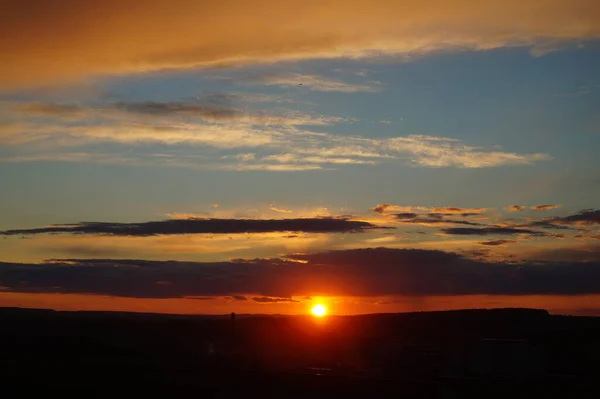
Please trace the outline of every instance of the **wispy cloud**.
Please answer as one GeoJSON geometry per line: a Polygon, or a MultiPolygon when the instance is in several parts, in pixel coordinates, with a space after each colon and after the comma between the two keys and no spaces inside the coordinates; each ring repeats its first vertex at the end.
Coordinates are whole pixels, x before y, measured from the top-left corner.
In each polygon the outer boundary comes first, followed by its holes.
{"type": "Polygon", "coordinates": [[[516,205],[512,205],[504,208],[504,209],[510,212],[522,212],[526,210],[527,208],[526,206],[516,205]]]}
{"type": "Polygon", "coordinates": [[[475,168],[494,167],[508,165],[530,164],[536,161],[546,160],[550,159],[549,155],[540,153],[528,154],[523,154],[495,151],[485,151],[480,147],[468,146],[455,139],[450,138],[418,135],[393,138],[385,141],[390,148],[400,153],[407,153],[414,163],[422,166],[435,167],[450,167],[475,168]]]}
{"type": "Polygon", "coordinates": [[[449,226],[458,224],[463,225],[477,226],[481,226],[483,224],[465,220],[461,220],[447,219],[440,217],[420,217],[413,213],[400,213],[395,215],[400,223],[411,224],[417,224],[425,226],[449,226]]]}
{"type": "Polygon", "coordinates": [[[544,204],[546,205],[541,205],[531,206],[530,209],[536,211],[544,211],[556,209],[561,207],[563,205],[557,204],[544,204]]]}
{"type": "Polygon", "coordinates": [[[470,228],[454,227],[442,229],[443,233],[451,235],[473,235],[477,236],[498,235],[524,235],[543,236],[547,236],[547,233],[539,231],[527,229],[520,229],[507,227],[503,227],[489,226],[490,227],[474,228],[470,228]]]}
{"type": "Polygon", "coordinates": [[[301,301],[297,300],[296,300],[292,298],[282,297],[268,297],[262,296],[264,297],[253,297],[252,300],[256,302],[263,303],[268,303],[289,302],[293,302],[297,303],[301,301]]]}
{"type": "Polygon", "coordinates": [[[287,126],[306,125],[327,125],[349,121],[339,117],[319,115],[312,115],[297,111],[283,110],[278,113],[272,111],[268,112],[243,110],[228,102],[236,97],[224,97],[222,101],[215,101],[213,97],[209,96],[191,101],[181,101],[161,102],[151,101],[129,102],[123,101],[96,107],[71,104],[33,102],[12,104],[12,110],[24,116],[39,116],[71,120],[82,119],[80,120],[101,119],[104,124],[129,122],[148,123],[148,117],[156,117],[155,122],[169,120],[190,122],[191,120],[215,123],[232,123],[254,125],[283,125],[287,126]]]}
{"type": "Polygon", "coordinates": [[[236,171],[264,171],[285,172],[304,171],[319,170],[324,169],[321,165],[311,164],[274,164],[259,163],[255,164],[242,164],[217,167],[215,168],[218,169],[236,171]]]}
{"type": "Polygon", "coordinates": [[[268,208],[272,211],[279,213],[287,213],[285,214],[293,213],[293,211],[292,210],[280,208],[273,205],[272,205],[268,208]]]}
{"type": "MultiPolygon", "coordinates": [[[[130,145],[151,143],[169,146],[193,145],[218,149],[222,152],[207,151],[182,154],[176,159],[170,159],[166,150],[161,154],[148,153],[144,160],[138,159],[142,152],[137,152],[129,162],[136,164],[152,162],[169,166],[201,166],[224,170],[269,170],[274,171],[313,170],[343,165],[358,164],[368,165],[382,162],[399,161],[422,167],[484,168],[511,165],[525,165],[549,159],[549,155],[541,153],[521,154],[470,146],[452,138],[417,135],[381,139],[310,131],[309,125],[320,126],[352,122],[345,118],[286,110],[282,112],[251,112],[216,104],[214,100],[202,102],[124,102],[95,107],[84,107],[70,104],[21,103],[14,106],[17,112],[30,116],[26,122],[13,122],[0,127],[0,141],[20,150],[2,161],[24,162],[30,160],[77,160],[77,154],[87,153],[82,147],[103,143],[114,143],[130,145]],[[230,153],[224,151],[251,148],[253,152],[230,153]],[[65,156],[66,149],[72,151],[73,155],[65,156]],[[43,142],[42,154],[28,150],[40,150],[43,142]]],[[[102,162],[102,157],[94,156],[86,160],[90,162],[102,162]]],[[[117,157],[126,157],[125,152],[117,157]]]]}
{"type": "Polygon", "coordinates": [[[378,82],[371,82],[368,84],[350,83],[339,80],[333,79],[323,76],[311,74],[305,74],[294,73],[290,74],[273,74],[258,76],[247,81],[254,84],[270,85],[288,88],[294,87],[299,88],[306,88],[313,91],[354,93],[355,92],[379,92],[382,88],[378,82]]]}
{"type": "Polygon", "coordinates": [[[339,157],[317,156],[303,156],[298,154],[288,153],[276,154],[266,156],[261,160],[269,162],[275,162],[287,164],[307,163],[310,164],[374,164],[376,161],[371,161],[360,158],[339,157]]]}
{"type": "Polygon", "coordinates": [[[405,206],[389,204],[379,204],[372,209],[376,213],[397,212],[406,212],[411,213],[415,211],[425,210],[426,211],[431,209],[431,208],[419,206],[405,206]]]}
{"type": "Polygon", "coordinates": [[[436,207],[414,206],[404,206],[389,204],[379,204],[371,210],[379,213],[390,212],[420,212],[427,211],[429,217],[456,216],[461,216],[465,217],[479,215],[488,211],[490,208],[477,207],[479,208],[457,207],[436,207]]]}
{"type": "Polygon", "coordinates": [[[500,246],[508,244],[513,244],[518,242],[515,240],[501,239],[499,240],[493,240],[481,242],[479,243],[480,245],[489,246],[500,246]]]}
{"type": "Polygon", "coordinates": [[[487,211],[489,208],[473,208],[451,207],[437,207],[439,208],[434,208],[430,211],[435,214],[449,215],[453,215],[470,216],[477,215],[487,211]]]}

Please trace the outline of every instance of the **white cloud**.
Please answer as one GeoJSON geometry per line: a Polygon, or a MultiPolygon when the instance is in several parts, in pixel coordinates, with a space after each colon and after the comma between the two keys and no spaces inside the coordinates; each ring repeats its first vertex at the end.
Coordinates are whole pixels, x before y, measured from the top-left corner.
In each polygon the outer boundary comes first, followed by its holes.
{"type": "Polygon", "coordinates": [[[284,213],[286,214],[293,213],[293,211],[288,209],[279,208],[273,205],[272,205],[268,208],[272,211],[279,213],[284,213]]]}
{"type": "Polygon", "coordinates": [[[535,161],[547,160],[551,158],[546,154],[539,153],[529,154],[521,154],[497,151],[482,151],[482,148],[465,145],[456,139],[418,135],[394,138],[386,140],[383,144],[400,153],[407,153],[413,162],[421,166],[438,167],[453,167],[474,168],[493,167],[505,165],[531,164],[535,161]]]}
{"type": "Polygon", "coordinates": [[[285,153],[281,154],[275,154],[263,157],[262,160],[268,162],[274,162],[292,164],[298,163],[317,164],[373,164],[376,162],[357,158],[340,158],[324,156],[305,156],[292,153],[285,153]]]}
{"type": "Polygon", "coordinates": [[[525,154],[503,151],[497,147],[486,148],[467,145],[455,138],[418,135],[412,135],[382,139],[316,132],[300,128],[304,117],[312,124],[337,123],[346,119],[325,116],[308,117],[301,113],[291,112],[270,124],[266,123],[258,124],[222,120],[218,123],[179,121],[169,117],[145,123],[128,120],[109,119],[98,125],[53,120],[32,118],[26,122],[6,123],[0,126],[0,141],[14,149],[12,157],[3,159],[4,162],[21,162],[45,159],[98,162],[105,162],[104,158],[97,155],[85,159],[86,146],[111,143],[130,145],[143,144],[165,144],[166,151],[146,153],[144,157],[120,153],[109,158],[118,158],[121,162],[152,163],[174,166],[196,167],[200,164],[228,170],[311,170],[320,168],[353,164],[369,164],[398,161],[408,161],[414,165],[424,167],[482,168],[509,165],[525,165],[549,159],[549,155],[541,153],[525,154]],[[173,154],[168,151],[172,147],[186,146],[183,153],[173,154]],[[252,149],[252,152],[230,153],[241,149],[252,149]],[[65,149],[74,149],[71,153],[65,149]]]}

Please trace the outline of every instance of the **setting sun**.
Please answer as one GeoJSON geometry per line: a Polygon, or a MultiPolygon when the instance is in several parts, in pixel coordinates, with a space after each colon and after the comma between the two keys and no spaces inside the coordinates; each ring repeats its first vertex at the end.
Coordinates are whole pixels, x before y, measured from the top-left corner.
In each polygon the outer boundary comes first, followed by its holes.
{"type": "Polygon", "coordinates": [[[312,314],[317,317],[321,317],[325,315],[327,310],[326,309],[322,304],[316,304],[312,309],[312,314]]]}

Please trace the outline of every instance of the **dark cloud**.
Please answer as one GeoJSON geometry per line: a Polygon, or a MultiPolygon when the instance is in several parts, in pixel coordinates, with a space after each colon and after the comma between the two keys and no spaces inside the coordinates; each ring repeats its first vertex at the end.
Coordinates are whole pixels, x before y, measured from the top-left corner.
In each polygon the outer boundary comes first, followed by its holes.
{"type": "MultiPolygon", "coordinates": [[[[444,219],[443,216],[457,216],[457,213],[428,213],[426,217],[419,217],[420,215],[416,213],[405,212],[393,215],[403,223],[409,223],[426,225],[437,224],[459,224],[466,225],[479,226],[482,224],[463,220],[444,219]]],[[[475,213],[469,213],[467,215],[477,214],[475,213]]],[[[459,208],[450,208],[453,209],[461,209],[459,208]]]]}
{"type": "Polygon", "coordinates": [[[341,121],[342,118],[315,116],[299,112],[284,112],[249,110],[246,103],[243,107],[238,104],[252,101],[253,96],[264,102],[266,95],[247,95],[223,93],[213,93],[202,97],[196,97],[182,101],[167,101],[163,102],[151,101],[121,101],[100,106],[83,106],[72,104],[33,102],[15,103],[12,108],[17,113],[28,116],[40,117],[49,117],[69,119],[80,119],[99,118],[119,121],[126,115],[146,120],[151,116],[164,118],[179,117],[197,118],[209,122],[244,122],[252,124],[291,125],[321,125],[341,121]]]}
{"type": "Polygon", "coordinates": [[[52,225],[48,227],[0,231],[0,235],[10,236],[15,235],[28,235],[50,233],[88,234],[99,235],[130,236],[137,236],[141,237],[159,235],[190,234],[202,234],[206,233],[217,234],[284,232],[330,233],[347,232],[363,232],[374,229],[382,228],[368,222],[351,220],[347,218],[321,217],[323,218],[271,219],[201,219],[197,218],[133,223],[87,222],[82,222],[78,224],[70,224],[52,225]]]}
{"type": "Polygon", "coordinates": [[[442,207],[438,208],[434,208],[431,213],[445,214],[449,214],[453,215],[460,214],[479,214],[486,211],[488,209],[486,208],[469,208],[449,207],[442,207]]]}
{"type": "Polygon", "coordinates": [[[155,102],[151,101],[141,102],[118,102],[105,107],[93,108],[82,107],[78,105],[54,103],[45,103],[37,102],[16,104],[14,108],[18,113],[35,116],[66,117],[73,116],[97,115],[110,116],[107,112],[118,111],[133,114],[161,116],[190,116],[210,120],[229,120],[238,118],[246,115],[239,110],[227,105],[228,98],[224,96],[219,104],[212,98],[203,99],[192,102],[155,102]]]}
{"type": "Polygon", "coordinates": [[[432,218],[442,219],[445,216],[454,216],[454,214],[446,213],[429,213],[428,212],[427,217],[432,218]]]}
{"type": "Polygon", "coordinates": [[[384,213],[388,207],[389,208],[391,205],[389,204],[379,204],[373,208],[372,211],[379,213],[384,213]]]}
{"type": "Polygon", "coordinates": [[[478,235],[482,236],[489,235],[510,235],[525,234],[539,236],[547,236],[547,233],[542,232],[534,230],[524,229],[520,229],[509,227],[502,227],[490,226],[492,227],[472,228],[448,228],[442,229],[442,232],[452,235],[478,235]]]}
{"type": "Polygon", "coordinates": [[[417,217],[419,215],[416,213],[404,212],[406,213],[400,213],[393,215],[399,219],[413,219],[417,217]]]}
{"type": "Polygon", "coordinates": [[[300,302],[300,301],[292,299],[293,298],[277,297],[266,297],[262,296],[264,297],[253,297],[252,300],[256,302],[263,303],[269,303],[290,302],[296,302],[294,303],[300,302]]]}
{"type": "Polygon", "coordinates": [[[491,246],[499,246],[507,244],[517,243],[517,241],[515,240],[499,239],[501,240],[492,240],[481,242],[479,242],[480,245],[491,246]]]}
{"type": "Polygon", "coordinates": [[[514,212],[521,212],[526,210],[526,206],[516,205],[512,205],[505,208],[507,211],[514,212]]]}
{"type": "Polygon", "coordinates": [[[558,217],[550,219],[555,223],[560,224],[592,225],[600,223],[600,209],[586,209],[588,210],[583,210],[575,214],[565,217],[558,217]]]}
{"type": "Polygon", "coordinates": [[[185,297],[185,299],[200,300],[213,300],[217,298],[215,297],[204,297],[188,296],[189,297],[185,297]]]}
{"type": "Polygon", "coordinates": [[[563,205],[557,204],[544,204],[546,205],[541,205],[531,206],[530,209],[536,211],[545,211],[555,209],[560,207],[563,205]]]}
{"type": "Polygon", "coordinates": [[[243,301],[247,300],[248,299],[244,296],[240,295],[233,295],[229,297],[234,300],[243,301]]]}
{"type": "Polygon", "coordinates": [[[454,295],[483,294],[513,295],[534,294],[587,294],[600,293],[600,247],[587,247],[582,250],[573,249],[549,254],[544,262],[542,254],[535,258],[540,260],[517,263],[492,262],[459,254],[435,250],[372,248],[289,255],[280,259],[259,259],[209,263],[195,262],[89,259],[57,260],[40,264],[0,263],[0,284],[8,291],[34,293],[70,293],[107,295],[144,298],[170,298],[229,296],[241,300],[241,293],[252,295],[252,299],[259,302],[288,301],[295,296],[326,295],[373,296],[386,295],[454,295]]]}
{"type": "Polygon", "coordinates": [[[571,226],[590,226],[600,224],[600,210],[589,209],[591,210],[583,210],[575,214],[564,217],[549,217],[544,219],[522,224],[515,224],[514,227],[536,227],[550,229],[562,229],[560,230],[579,229],[571,226]]]}
{"type": "Polygon", "coordinates": [[[440,213],[432,212],[427,214],[428,217],[433,217],[440,218],[448,216],[453,216],[455,217],[460,216],[464,217],[475,216],[480,215],[480,213],[474,212],[454,213],[440,213]]]}
{"type": "Polygon", "coordinates": [[[235,109],[227,107],[220,107],[213,105],[208,105],[185,102],[156,102],[148,101],[146,102],[119,102],[114,105],[116,109],[130,113],[154,115],[164,116],[171,115],[184,115],[200,117],[207,119],[222,120],[233,119],[243,114],[235,109]]]}
{"type": "Polygon", "coordinates": [[[456,224],[476,226],[480,226],[483,224],[468,221],[464,220],[460,220],[444,219],[440,216],[426,217],[417,217],[417,214],[409,213],[403,213],[394,215],[403,223],[408,223],[425,225],[438,224],[456,224]],[[413,216],[405,217],[407,215],[415,215],[413,216]]]}
{"type": "Polygon", "coordinates": [[[563,225],[556,224],[553,220],[554,219],[544,219],[546,220],[534,221],[529,223],[516,226],[517,227],[531,227],[538,228],[555,229],[559,229],[563,230],[567,229],[571,229],[570,227],[563,225]]]}
{"type": "Polygon", "coordinates": [[[559,262],[574,262],[587,263],[596,267],[600,267],[600,244],[594,245],[584,245],[577,247],[557,247],[541,250],[534,255],[536,259],[559,262]]]}

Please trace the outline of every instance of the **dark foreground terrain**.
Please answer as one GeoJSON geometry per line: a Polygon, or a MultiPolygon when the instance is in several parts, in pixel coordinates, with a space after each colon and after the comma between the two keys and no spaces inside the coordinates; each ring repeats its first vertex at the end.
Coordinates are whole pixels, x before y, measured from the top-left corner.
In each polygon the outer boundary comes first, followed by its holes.
{"type": "Polygon", "coordinates": [[[400,398],[472,398],[557,397],[600,398],[600,318],[552,316],[541,310],[519,309],[482,310],[332,317],[318,320],[310,317],[264,316],[211,317],[99,312],[69,312],[0,308],[0,397],[31,397],[39,394],[57,397],[121,397],[135,395],[208,398],[212,397],[281,398],[391,397],[400,398]]]}

